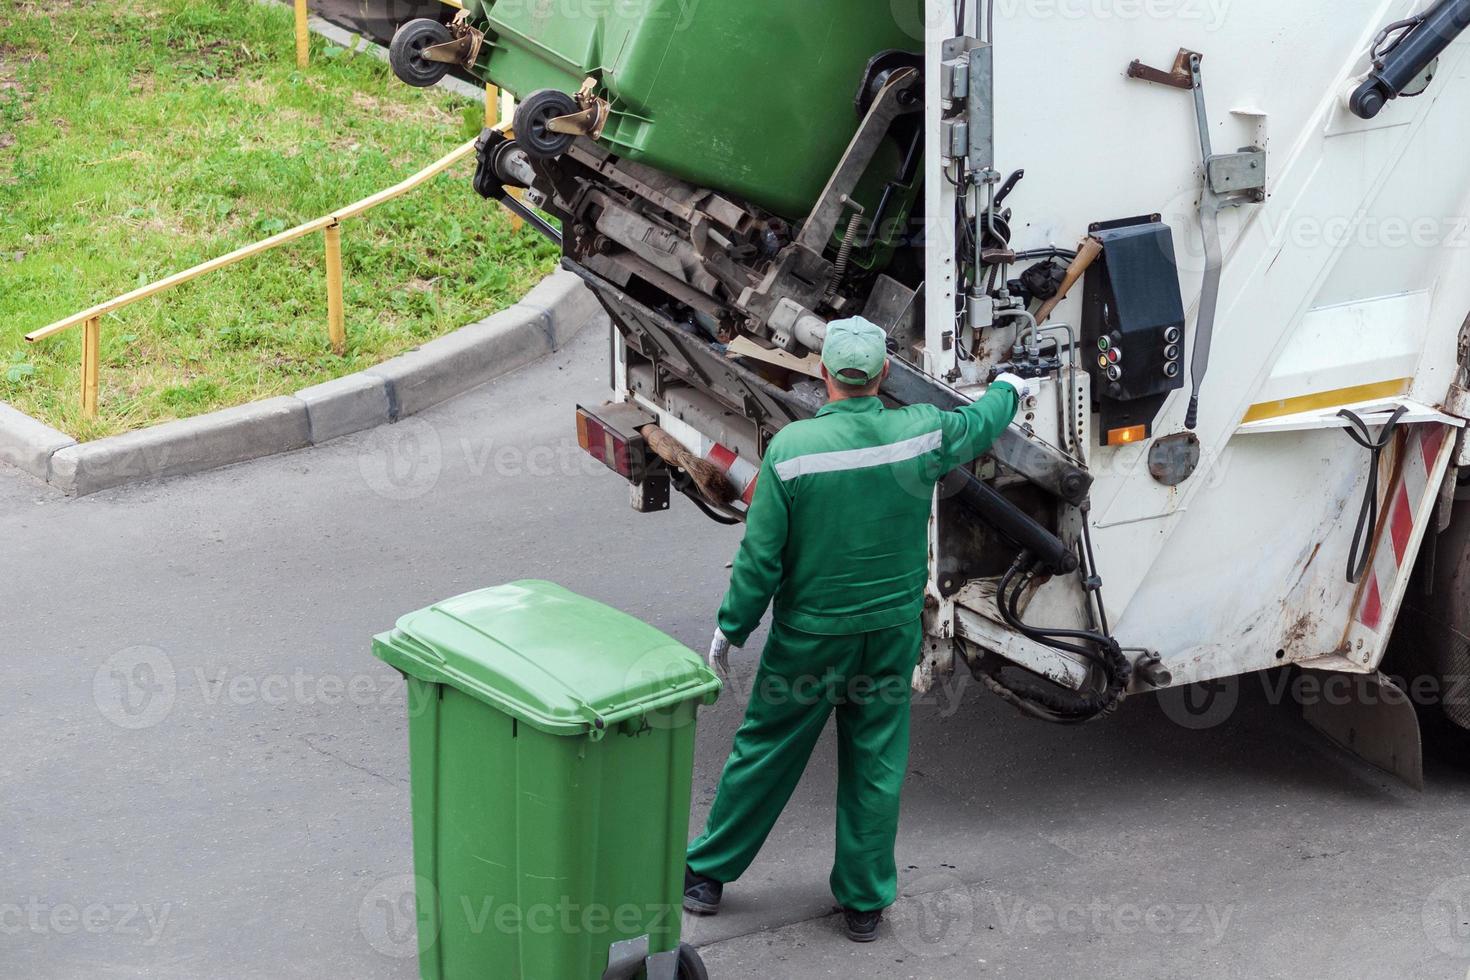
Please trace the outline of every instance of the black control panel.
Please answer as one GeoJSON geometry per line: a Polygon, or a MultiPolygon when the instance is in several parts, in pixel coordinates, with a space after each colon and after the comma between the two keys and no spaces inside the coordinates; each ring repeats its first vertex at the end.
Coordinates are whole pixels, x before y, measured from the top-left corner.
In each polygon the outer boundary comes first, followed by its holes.
{"type": "Polygon", "coordinates": [[[1083,305],[1082,356],[1091,374],[1094,406],[1101,416],[1098,432],[1102,446],[1139,441],[1153,435],[1153,424],[1171,391],[1184,387],[1185,316],[1171,229],[1156,214],[1091,225],[1090,235],[1102,244],[1102,253],[1086,273],[1083,305]]]}

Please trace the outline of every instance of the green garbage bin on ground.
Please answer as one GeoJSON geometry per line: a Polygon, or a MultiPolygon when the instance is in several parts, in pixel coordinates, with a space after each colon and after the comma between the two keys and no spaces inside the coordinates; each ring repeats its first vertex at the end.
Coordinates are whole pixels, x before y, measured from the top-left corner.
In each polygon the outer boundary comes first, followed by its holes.
{"type": "Polygon", "coordinates": [[[697,707],[715,700],[721,683],[696,653],[634,618],[548,582],[521,581],[448,599],[401,618],[394,629],[374,638],[373,653],[406,676],[408,690],[412,814],[419,929],[420,972],[423,980],[592,980],[639,977],[655,980],[705,976],[696,954],[679,941],[697,707]]]}

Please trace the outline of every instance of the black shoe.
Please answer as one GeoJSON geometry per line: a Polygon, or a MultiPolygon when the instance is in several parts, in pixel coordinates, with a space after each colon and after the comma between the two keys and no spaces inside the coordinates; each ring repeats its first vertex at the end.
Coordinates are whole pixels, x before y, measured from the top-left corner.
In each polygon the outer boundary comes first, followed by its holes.
{"type": "Polygon", "coordinates": [[[863,943],[873,942],[877,939],[878,929],[882,915],[881,911],[862,912],[846,908],[842,908],[847,937],[854,942],[863,943]]]}
{"type": "Polygon", "coordinates": [[[699,915],[714,915],[718,913],[723,891],[723,884],[711,878],[696,874],[686,865],[683,907],[687,912],[699,915]]]}

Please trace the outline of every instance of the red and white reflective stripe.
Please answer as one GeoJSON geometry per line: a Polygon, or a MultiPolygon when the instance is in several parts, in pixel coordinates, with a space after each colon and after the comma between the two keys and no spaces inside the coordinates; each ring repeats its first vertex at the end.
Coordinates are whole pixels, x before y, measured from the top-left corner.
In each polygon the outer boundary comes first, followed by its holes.
{"type": "Polygon", "coordinates": [[[1429,493],[1437,493],[1439,487],[1430,485],[1430,480],[1451,427],[1440,424],[1426,423],[1412,425],[1405,446],[1405,456],[1398,476],[1386,497],[1386,513],[1382,516],[1373,560],[1359,601],[1356,620],[1370,630],[1378,631],[1383,622],[1386,604],[1393,595],[1400,576],[1408,571],[1405,566],[1414,530],[1415,515],[1429,493]]]}
{"type": "Polygon", "coordinates": [[[759,474],[759,468],[741,457],[732,450],[718,443],[710,442],[704,457],[717,466],[729,477],[739,494],[740,498],[748,507],[751,503],[759,474]]]}

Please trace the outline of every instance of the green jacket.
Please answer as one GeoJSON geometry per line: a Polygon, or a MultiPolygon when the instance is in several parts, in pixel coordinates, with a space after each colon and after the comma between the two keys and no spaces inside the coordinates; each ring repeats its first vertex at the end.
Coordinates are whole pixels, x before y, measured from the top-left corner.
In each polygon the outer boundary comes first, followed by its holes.
{"type": "Polygon", "coordinates": [[[935,484],[951,470],[982,455],[1009,424],[1019,407],[1018,394],[1009,384],[997,383],[978,402],[947,412],[926,404],[887,410],[876,396],[828,403],[814,418],[789,424],[772,440],[765,455],[727,594],[718,614],[718,626],[736,647],[744,644],[774,597],[774,618],[786,627],[821,635],[842,635],[882,629],[912,621],[921,614],[928,571],[928,526],[935,484]]]}

